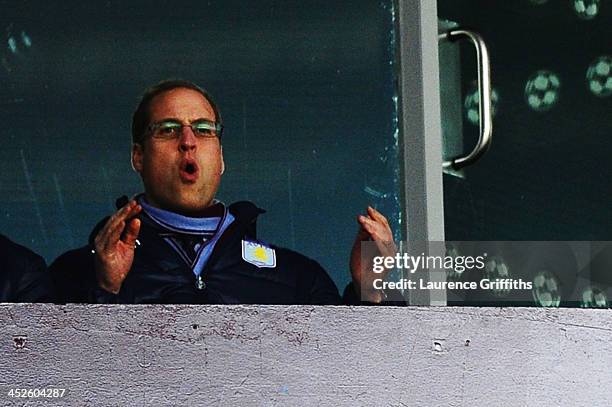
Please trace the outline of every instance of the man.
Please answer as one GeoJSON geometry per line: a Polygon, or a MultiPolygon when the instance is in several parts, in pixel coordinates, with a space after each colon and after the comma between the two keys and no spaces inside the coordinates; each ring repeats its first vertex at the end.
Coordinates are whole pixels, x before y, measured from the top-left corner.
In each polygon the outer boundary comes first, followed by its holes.
{"type": "MultiPolygon", "coordinates": [[[[258,215],[265,212],[249,202],[238,202],[228,207],[214,199],[225,169],[221,144],[222,128],[221,116],[215,103],[206,92],[191,82],[172,80],[162,82],[146,91],[133,116],[132,131],[132,165],[142,178],[144,193],[126,203],[111,217],[98,224],[92,233],[89,246],[66,253],[58,258],[51,267],[65,301],[86,302],[153,303],[255,303],[278,304],[337,304],[341,301],[334,283],[318,263],[290,250],[269,245],[257,240],[255,224],[258,215]]],[[[391,240],[391,231],[384,217],[370,207],[368,215],[359,218],[362,229],[357,239],[391,240]]],[[[352,254],[352,264],[359,265],[359,248],[357,243],[352,254]]],[[[355,285],[359,287],[360,271],[353,270],[355,285]]],[[[372,301],[380,300],[373,294],[372,301]]]]}
{"type": "Polygon", "coordinates": [[[48,275],[46,264],[43,258],[26,248],[13,242],[3,235],[0,235],[0,302],[53,302],[56,300],[54,291],[49,274],[48,275]]]}

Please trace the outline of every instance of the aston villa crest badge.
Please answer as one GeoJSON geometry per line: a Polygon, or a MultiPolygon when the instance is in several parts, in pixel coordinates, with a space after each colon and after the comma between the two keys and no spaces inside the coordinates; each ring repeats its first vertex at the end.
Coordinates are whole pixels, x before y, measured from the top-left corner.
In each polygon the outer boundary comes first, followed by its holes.
{"type": "Polygon", "coordinates": [[[276,259],[275,250],[260,242],[244,240],[242,240],[242,256],[243,260],[256,266],[259,268],[272,268],[276,267],[276,259]]]}

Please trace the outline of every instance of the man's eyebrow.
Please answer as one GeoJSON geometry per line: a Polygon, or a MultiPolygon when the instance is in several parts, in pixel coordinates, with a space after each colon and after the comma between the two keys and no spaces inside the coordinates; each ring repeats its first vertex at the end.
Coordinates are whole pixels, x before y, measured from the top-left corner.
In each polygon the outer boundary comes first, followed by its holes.
{"type": "MultiPolygon", "coordinates": [[[[172,117],[168,117],[170,118],[164,118],[157,121],[154,123],[171,122],[175,122],[182,123],[182,120],[172,117]]],[[[214,123],[215,121],[214,119],[210,119],[201,117],[203,118],[198,118],[191,121],[189,122],[191,123],[195,123],[204,121],[214,123]]]]}
{"type": "Polygon", "coordinates": [[[154,123],[170,122],[168,121],[178,122],[180,123],[181,121],[177,118],[171,117],[167,117],[169,118],[163,118],[159,120],[158,120],[154,123]]]}

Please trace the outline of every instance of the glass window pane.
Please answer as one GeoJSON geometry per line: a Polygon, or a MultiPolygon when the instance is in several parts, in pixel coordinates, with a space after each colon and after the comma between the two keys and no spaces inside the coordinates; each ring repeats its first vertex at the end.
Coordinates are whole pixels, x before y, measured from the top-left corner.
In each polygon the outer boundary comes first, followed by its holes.
{"type": "MultiPolygon", "coordinates": [[[[610,116],[612,104],[611,50],[610,46],[612,9],[596,1],[546,1],[493,2],[482,0],[438,0],[439,19],[454,21],[461,27],[469,27],[483,36],[490,50],[494,109],[493,143],[490,150],[480,161],[457,174],[445,176],[445,231],[447,240],[488,240],[605,241],[612,240],[612,208],[609,203],[612,174],[612,161],[608,158],[612,149],[612,123],[610,116]]],[[[475,57],[469,45],[461,46],[460,71],[461,99],[443,104],[453,103],[463,109],[462,121],[443,125],[458,127],[453,134],[463,134],[463,145],[466,149],[474,145],[478,135],[478,116],[475,57]]],[[[572,270],[575,289],[580,289],[576,278],[590,278],[584,271],[595,266],[588,262],[574,261],[578,265],[572,270]]],[[[573,257],[580,259],[581,251],[570,245],[573,257]]],[[[603,288],[610,296],[610,280],[603,288]]],[[[458,141],[450,139],[444,142],[454,146],[458,141]]]]}
{"type": "Polygon", "coordinates": [[[113,210],[116,197],[141,192],[140,180],[130,167],[130,119],[142,89],[165,78],[184,78],[200,84],[215,97],[223,114],[225,127],[223,142],[226,170],[218,197],[226,202],[249,199],[269,212],[259,220],[259,238],[294,249],[318,260],[328,270],[341,291],[349,280],[348,257],[357,227],[355,217],[371,203],[386,214],[399,234],[398,174],[392,1],[239,1],[235,0],[189,1],[68,1],[2,2],[1,26],[7,28],[8,40],[0,52],[0,97],[3,147],[0,153],[0,183],[2,187],[0,231],[44,256],[48,262],[67,249],[84,244],[94,224],[113,210]]]}

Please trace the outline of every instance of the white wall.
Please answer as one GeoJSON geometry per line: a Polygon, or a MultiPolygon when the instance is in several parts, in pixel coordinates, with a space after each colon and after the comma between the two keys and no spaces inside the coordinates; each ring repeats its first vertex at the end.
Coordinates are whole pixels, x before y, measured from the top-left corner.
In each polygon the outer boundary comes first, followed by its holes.
{"type": "Polygon", "coordinates": [[[0,304],[0,405],[158,406],[169,405],[246,406],[593,406],[612,405],[612,314],[611,310],[424,307],[391,308],[381,307],[182,306],[65,306],[0,304]],[[12,399],[6,396],[10,388],[44,388],[66,388],[66,395],[60,399],[12,399]]]}

